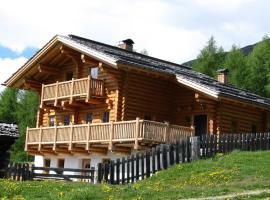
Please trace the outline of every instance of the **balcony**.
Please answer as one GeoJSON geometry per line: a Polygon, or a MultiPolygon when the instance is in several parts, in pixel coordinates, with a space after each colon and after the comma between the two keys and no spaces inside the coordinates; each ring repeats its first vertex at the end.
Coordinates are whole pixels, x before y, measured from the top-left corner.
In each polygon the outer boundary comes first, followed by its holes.
{"type": "Polygon", "coordinates": [[[71,104],[75,101],[83,101],[87,103],[97,103],[98,101],[104,97],[104,84],[103,80],[91,78],[91,76],[86,77],[88,78],[76,79],[72,79],[71,81],[57,82],[53,84],[42,85],[41,102],[41,106],[40,104],[41,109],[44,105],[50,105],[57,106],[59,101],[63,101],[61,102],[68,101],[70,105],[71,104]]]}
{"type": "Polygon", "coordinates": [[[192,128],[151,121],[137,119],[132,121],[126,121],[105,123],[93,124],[87,124],[63,126],[32,128],[27,128],[26,137],[25,150],[31,154],[44,153],[55,153],[60,152],[64,153],[79,152],[86,153],[99,150],[105,153],[109,150],[115,150],[120,149],[124,151],[130,152],[131,149],[138,149],[150,147],[162,143],[172,143],[186,137],[194,135],[194,129],[192,128]]]}

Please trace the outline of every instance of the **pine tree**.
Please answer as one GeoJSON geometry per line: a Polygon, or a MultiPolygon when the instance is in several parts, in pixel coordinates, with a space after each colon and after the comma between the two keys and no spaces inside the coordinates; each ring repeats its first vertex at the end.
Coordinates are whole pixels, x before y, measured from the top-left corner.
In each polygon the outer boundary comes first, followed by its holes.
{"type": "Polygon", "coordinates": [[[192,67],[196,71],[203,73],[212,77],[216,77],[217,75],[217,73],[216,70],[223,66],[225,55],[224,51],[222,47],[218,47],[215,40],[214,41],[214,37],[212,36],[207,43],[207,44],[201,51],[192,67]]]}
{"type": "Polygon", "coordinates": [[[17,122],[16,118],[16,114],[15,114],[17,106],[17,101],[18,89],[8,88],[5,89],[5,90],[1,92],[0,97],[0,120],[3,121],[13,123],[13,122],[17,122]]]}
{"type": "Polygon", "coordinates": [[[15,114],[18,124],[20,136],[19,137],[14,144],[11,149],[11,160],[18,162],[27,161],[31,160],[32,158],[28,156],[26,152],[24,151],[25,139],[26,127],[35,127],[36,119],[36,114],[38,107],[38,96],[35,92],[31,91],[20,91],[18,94],[18,103],[15,114]]]}
{"type": "Polygon", "coordinates": [[[246,87],[246,81],[247,73],[246,58],[242,52],[241,49],[233,45],[231,50],[227,54],[225,58],[224,65],[225,67],[229,69],[229,82],[237,87],[245,89],[246,87]]]}
{"type": "Polygon", "coordinates": [[[247,64],[248,68],[247,82],[246,84],[247,88],[255,93],[263,96],[270,97],[270,41],[268,37],[264,37],[262,41],[256,45],[252,53],[249,55],[247,64]]]}

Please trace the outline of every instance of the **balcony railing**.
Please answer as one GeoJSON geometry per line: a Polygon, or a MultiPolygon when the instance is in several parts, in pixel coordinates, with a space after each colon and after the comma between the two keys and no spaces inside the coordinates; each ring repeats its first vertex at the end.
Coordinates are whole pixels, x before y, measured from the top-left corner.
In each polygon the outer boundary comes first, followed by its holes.
{"type": "Polygon", "coordinates": [[[36,146],[39,151],[42,149],[42,145],[51,145],[53,150],[55,150],[57,146],[65,144],[68,146],[68,150],[72,150],[74,144],[83,144],[85,150],[89,150],[89,147],[93,144],[106,144],[109,149],[113,149],[114,144],[121,143],[131,143],[134,145],[134,149],[138,149],[138,147],[141,142],[146,143],[152,143],[156,144],[161,143],[172,143],[189,136],[194,135],[194,129],[192,128],[151,121],[137,119],[132,121],[126,121],[105,123],[62,126],[33,128],[28,128],[26,138],[26,151],[30,145],[31,147],[36,146]]]}
{"type": "Polygon", "coordinates": [[[52,102],[56,105],[59,99],[60,100],[69,100],[71,104],[73,100],[76,99],[84,100],[87,102],[92,98],[102,98],[104,95],[104,85],[103,80],[91,78],[91,76],[86,77],[88,78],[77,79],[73,79],[69,81],[59,82],[57,82],[53,84],[42,85],[41,102],[41,108],[45,102],[52,102]]]}

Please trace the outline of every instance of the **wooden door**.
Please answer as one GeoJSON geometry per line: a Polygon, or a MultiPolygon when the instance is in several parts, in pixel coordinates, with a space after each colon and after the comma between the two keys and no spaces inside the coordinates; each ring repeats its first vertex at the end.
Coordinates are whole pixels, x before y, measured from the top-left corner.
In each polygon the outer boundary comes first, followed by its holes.
{"type": "Polygon", "coordinates": [[[195,136],[201,136],[207,134],[207,115],[196,115],[194,118],[195,134],[195,136]]]}

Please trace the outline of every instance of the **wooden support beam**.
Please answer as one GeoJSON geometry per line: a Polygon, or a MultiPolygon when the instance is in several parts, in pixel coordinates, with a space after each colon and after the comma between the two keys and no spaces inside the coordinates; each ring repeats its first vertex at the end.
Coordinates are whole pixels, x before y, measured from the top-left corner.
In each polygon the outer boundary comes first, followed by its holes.
{"type": "Polygon", "coordinates": [[[39,73],[41,73],[53,75],[60,75],[61,73],[62,72],[58,69],[54,67],[48,66],[46,66],[42,64],[38,64],[37,68],[38,68],[39,73]]]}
{"type": "Polygon", "coordinates": [[[81,54],[81,59],[82,63],[87,64],[92,64],[90,65],[94,64],[98,64],[97,61],[91,58],[86,56],[87,55],[81,54]]]}
{"type": "Polygon", "coordinates": [[[41,91],[42,87],[42,86],[41,82],[35,80],[29,79],[24,79],[23,82],[24,87],[27,88],[35,90],[39,92],[41,91]]]}
{"type": "Polygon", "coordinates": [[[29,135],[28,131],[28,127],[27,125],[26,131],[25,142],[25,146],[24,150],[27,151],[28,149],[28,139],[29,135]]]}
{"type": "Polygon", "coordinates": [[[73,100],[74,84],[74,78],[72,78],[70,90],[70,97],[69,104],[72,104],[73,100]]]}
{"type": "Polygon", "coordinates": [[[86,148],[87,152],[89,149],[89,145],[90,147],[89,142],[91,134],[91,132],[89,131],[91,131],[90,127],[90,123],[88,122],[87,133],[86,144],[86,148]]]}
{"type": "Polygon", "coordinates": [[[139,131],[140,133],[139,126],[139,119],[140,121],[139,117],[136,118],[135,131],[135,140],[134,149],[137,150],[138,150],[139,144],[138,143],[139,131]]]}
{"type": "Polygon", "coordinates": [[[71,122],[70,127],[70,139],[69,137],[70,141],[69,139],[69,145],[68,150],[71,151],[72,150],[72,146],[73,134],[73,125],[71,122]]]}
{"type": "Polygon", "coordinates": [[[42,133],[42,129],[43,131],[42,126],[40,126],[39,134],[39,138],[38,151],[42,150],[41,149],[42,133]]]}
{"type": "Polygon", "coordinates": [[[56,107],[58,103],[58,91],[59,87],[59,83],[57,80],[55,88],[55,99],[54,106],[56,107]]]}
{"type": "Polygon", "coordinates": [[[110,134],[108,150],[113,150],[113,142],[112,142],[114,135],[114,128],[113,127],[114,125],[112,121],[110,123],[110,134]]]}

